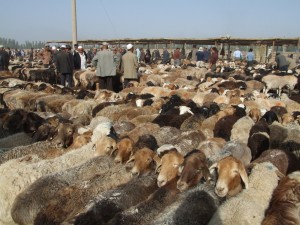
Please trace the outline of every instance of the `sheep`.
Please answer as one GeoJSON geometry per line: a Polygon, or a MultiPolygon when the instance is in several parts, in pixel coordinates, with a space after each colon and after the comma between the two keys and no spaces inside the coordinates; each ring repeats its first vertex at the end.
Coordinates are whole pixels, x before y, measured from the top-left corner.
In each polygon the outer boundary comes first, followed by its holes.
{"type": "Polygon", "coordinates": [[[178,167],[183,163],[184,159],[183,155],[181,153],[180,154],[176,148],[172,148],[163,152],[160,152],[158,148],[157,152],[158,150],[158,155],[160,159],[157,164],[156,171],[159,172],[157,179],[157,184],[160,188],[161,187],[165,185],[170,181],[177,177],[178,167]]]}
{"type": "Polygon", "coordinates": [[[31,144],[32,140],[32,139],[27,133],[23,132],[19,132],[19,133],[14,134],[7,137],[3,138],[0,139],[0,149],[5,150],[5,151],[15,147],[28,145],[31,144]]]}
{"type": "Polygon", "coordinates": [[[241,161],[232,156],[228,156],[215,163],[211,165],[209,169],[212,173],[213,169],[217,169],[218,177],[218,179],[216,183],[215,190],[216,194],[220,197],[224,197],[227,196],[229,197],[237,195],[242,189],[242,185],[241,181],[243,181],[245,188],[248,189],[249,185],[248,177],[244,166],[241,161]]]}
{"type": "Polygon", "coordinates": [[[250,131],[247,145],[251,150],[252,159],[254,159],[258,157],[262,152],[268,149],[269,149],[270,139],[269,141],[270,130],[267,122],[264,119],[259,121],[250,129],[250,131]]]}
{"type": "Polygon", "coordinates": [[[217,121],[213,130],[214,134],[214,137],[219,137],[223,138],[227,141],[229,141],[230,140],[231,132],[233,125],[241,118],[246,115],[245,108],[238,106],[236,108],[235,106],[235,111],[233,115],[224,116],[224,117],[217,121]]]}
{"type": "Polygon", "coordinates": [[[116,151],[117,149],[117,153],[114,160],[117,163],[121,162],[122,163],[128,160],[130,156],[131,155],[132,155],[134,147],[134,143],[133,140],[128,137],[123,137],[117,144],[116,151]]]}
{"type": "Polygon", "coordinates": [[[229,199],[224,202],[218,209],[213,216],[208,225],[233,225],[240,224],[247,225],[245,224],[257,225],[261,224],[264,217],[264,212],[267,208],[272,195],[274,189],[277,187],[279,179],[278,174],[278,169],[272,164],[268,162],[255,165],[249,177],[249,188],[242,191],[239,195],[229,199]]]}
{"type": "Polygon", "coordinates": [[[278,95],[281,96],[282,89],[285,85],[286,86],[288,87],[290,91],[294,90],[295,85],[298,83],[298,80],[296,76],[292,75],[281,76],[273,75],[267,75],[262,78],[262,81],[265,85],[265,87],[263,91],[266,95],[270,89],[276,89],[278,95]]]}
{"type": "Polygon", "coordinates": [[[230,139],[231,141],[236,140],[246,144],[248,143],[248,141],[250,130],[254,124],[254,122],[249,116],[245,116],[241,118],[232,126],[230,139]]]}
{"type": "Polygon", "coordinates": [[[152,172],[155,168],[154,168],[156,160],[158,160],[157,157],[157,155],[153,150],[146,147],[145,147],[135,151],[135,152],[126,163],[127,165],[132,162],[134,162],[134,164],[130,172],[131,172],[132,176],[138,176],[141,174],[148,174],[152,172]]]}
{"type": "MultiPolygon", "coordinates": [[[[20,159],[12,159],[0,165],[0,202],[1,206],[0,215],[0,224],[7,224],[11,223],[12,219],[10,213],[11,206],[14,200],[16,195],[22,192],[27,187],[36,180],[41,177],[48,174],[58,172],[80,164],[94,156],[94,154],[91,150],[93,145],[90,143],[81,148],[73,150],[64,154],[59,157],[50,159],[42,160],[36,155],[27,156],[20,159]]],[[[41,142],[42,143],[35,143],[40,145],[42,150],[45,144],[41,142]]],[[[31,149],[31,145],[24,147],[31,149]]]]}
{"type": "Polygon", "coordinates": [[[112,190],[105,191],[101,193],[97,196],[95,200],[87,206],[85,210],[75,217],[72,223],[76,225],[89,225],[94,224],[94,225],[106,223],[107,222],[114,217],[115,214],[122,211],[127,209],[145,200],[152,193],[157,190],[156,178],[153,174],[152,176],[146,176],[137,178],[132,180],[125,184],[119,186],[112,190]]]}
{"type": "Polygon", "coordinates": [[[223,147],[225,146],[226,142],[223,138],[209,138],[201,142],[197,148],[203,152],[208,160],[208,162],[212,164],[220,160],[219,156],[221,155],[222,157],[223,147]]]}
{"type": "Polygon", "coordinates": [[[200,181],[202,177],[208,182],[210,175],[205,154],[201,151],[195,149],[184,156],[184,160],[182,164],[179,166],[178,171],[178,175],[180,176],[177,182],[177,188],[182,192],[191,187],[195,186],[200,181]]]}
{"type": "Polygon", "coordinates": [[[300,169],[300,166],[296,156],[294,154],[287,150],[275,149],[271,149],[263,152],[259,157],[254,160],[253,160],[249,166],[250,168],[254,166],[255,164],[265,162],[270,162],[279,169],[278,170],[278,171],[285,175],[300,169]]]}
{"type": "Polygon", "coordinates": [[[35,218],[38,213],[42,208],[46,206],[51,199],[54,199],[58,191],[71,185],[72,184],[81,180],[86,180],[94,176],[95,173],[104,173],[109,170],[112,165],[113,165],[113,161],[108,157],[95,157],[82,164],[72,168],[60,172],[47,175],[42,177],[38,179],[28,187],[24,191],[17,195],[12,206],[11,213],[13,219],[16,223],[21,224],[33,224],[35,218]]]}
{"type": "Polygon", "coordinates": [[[299,208],[300,196],[300,172],[297,171],[290,174],[286,177],[281,180],[279,184],[274,191],[268,208],[265,213],[265,217],[261,224],[264,225],[276,225],[287,224],[285,225],[294,224],[300,224],[299,208]]]}
{"type": "Polygon", "coordinates": [[[173,179],[163,186],[159,188],[153,193],[144,201],[122,212],[117,213],[106,225],[129,225],[127,224],[133,225],[150,224],[155,216],[159,214],[164,208],[166,208],[176,200],[179,196],[179,191],[176,186],[177,179],[173,179]]]}
{"type": "Polygon", "coordinates": [[[61,189],[58,191],[55,198],[48,202],[44,208],[40,210],[35,219],[33,224],[59,224],[69,220],[75,217],[83,208],[86,204],[97,196],[102,192],[111,189],[115,188],[119,185],[129,182],[131,179],[131,174],[127,172],[125,167],[121,164],[117,164],[114,166],[110,166],[110,169],[96,174],[92,177],[88,179],[84,180],[80,180],[69,186],[61,189]]]}
{"type": "Polygon", "coordinates": [[[222,201],[219,197],[215,194],[211,185],[203,184],[198,184],[197,186],[182,193],[180,193],[174,203],[173,203],[158,214],[150,224],[153,225],[183,225],[187,224],[192,225],[206,225],[214,214],[220,205],[222,201]]]}

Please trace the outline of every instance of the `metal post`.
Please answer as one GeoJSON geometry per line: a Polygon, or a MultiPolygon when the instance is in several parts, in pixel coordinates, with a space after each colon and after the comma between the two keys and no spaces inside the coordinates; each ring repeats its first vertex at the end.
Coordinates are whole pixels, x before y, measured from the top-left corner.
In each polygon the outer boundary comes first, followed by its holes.
{"type": "Polygon", "coordinates": [[[77,25],[76,10],[76,0],[71,0],[72,6],[72,45],[75,46],[73,45],[77,43],[77,25]]]}

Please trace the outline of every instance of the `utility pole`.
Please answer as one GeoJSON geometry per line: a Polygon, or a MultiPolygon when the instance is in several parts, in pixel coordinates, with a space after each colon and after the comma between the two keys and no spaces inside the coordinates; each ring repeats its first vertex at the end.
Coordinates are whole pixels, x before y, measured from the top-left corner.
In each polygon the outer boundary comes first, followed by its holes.
{"type": "Polygon", "coordinates": [[[73,48],[75,43],[76,45],[77,41],[77,23],[76,8],[76,0],[71,0],[72,6],[72,46],[73,48]]]}

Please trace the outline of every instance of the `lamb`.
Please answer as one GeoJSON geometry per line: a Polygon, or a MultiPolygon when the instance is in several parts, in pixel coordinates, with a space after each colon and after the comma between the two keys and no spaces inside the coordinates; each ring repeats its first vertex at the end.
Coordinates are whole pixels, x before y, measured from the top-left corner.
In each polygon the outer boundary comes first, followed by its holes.
{"type": "Polygon", "coordinates": [[[297,171],[290,174],[286,177],[282,179],[276,189],[274,190],[270,204],[268,208],[265,213],[265,217],[263,221],[262,220],[262,225],[276,225],[287,224],[285,225],[294,224],[300,224],[299,208],[300,196],[300,172],[297,171]]]}
{"type": "Polygon", "coordinates": [[[238,195],[225,201],[218,209],[213,216],[208,225],[233,225],[240,224],[259,225],[263,220],[264,216],[264,212],[267,208],[273,192],[278,184],[279,178],[277,174],[278,170],[274,165],[268,162],[255,165],[249,177],[249,188],[245,190],[238,195]]]}
{"type": "Polygon", "coordinates": [[[270,89],[276,89],[279,96],[281,96],[282,88],[287,85],[290,91],[294,90],[295,85],[298,83],[298,80],[296,76],[292,75],[281,76],[273,75],[267,75],[262,78],[262,82],[265,83],[265,87],[263,91],[266,95],[270,89]]]}

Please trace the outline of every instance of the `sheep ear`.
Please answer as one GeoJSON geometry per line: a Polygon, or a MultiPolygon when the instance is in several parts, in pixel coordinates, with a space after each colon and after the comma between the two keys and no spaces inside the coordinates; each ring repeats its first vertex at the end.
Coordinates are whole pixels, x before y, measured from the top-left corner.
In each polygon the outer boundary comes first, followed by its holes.
{"type": "Polygon", "coordinates": [[[206,167],[204,167],[202,171],[203,176],[205,179],[208,184],[210,179],[211,181],[211,175],[209,169],[206,167]]]}
{"type": "Polygon", "coordinates": [[[214,164],[210,166],[209,170],[210,174],[213,174],[215,168],[216,170],[217,166],[217,162],[215,163],[214,164]]]}
{"type": "Polygon", "coordinates": [[[238,171],[241,177],[241,178],[245,185],[245,189],[248,189],[249,187],[249,182],[248,177],[244,166],[240,161],[239,163],[239,167],[238,171]]]}
{"type": "Polygon", "coordinates": [[[133,161],[135,160],[135,156],[134,155],[130,157],[130,159],[125,163],[128,164],[133,161]]]}
{"type": "Polygon", "coordinates": [[[286,176],[278,170],[275,171],[276,174],[279,178],[280,179],[284,178],[286,176]]]}
{"type": "Polygon", "coordinates": [[[117,148],[116,148],[112,150],[110,154],[110,156],[114,156],[112,155],[119,149],[117,148]]]}

